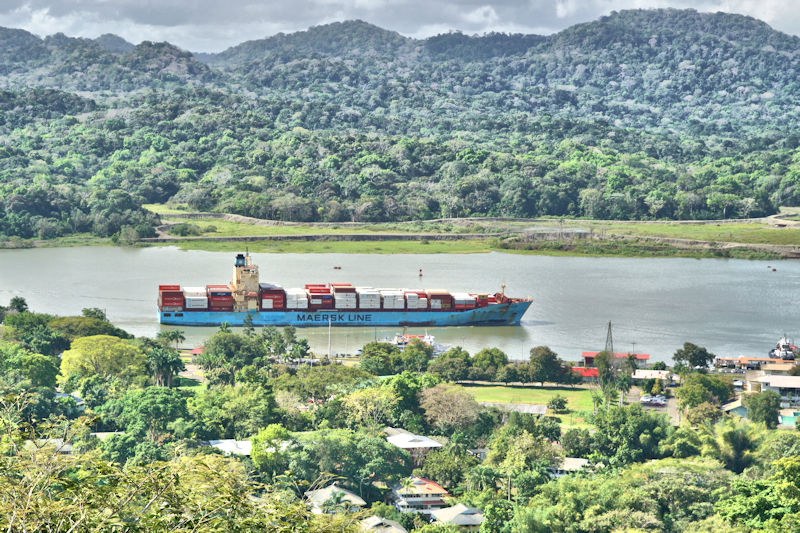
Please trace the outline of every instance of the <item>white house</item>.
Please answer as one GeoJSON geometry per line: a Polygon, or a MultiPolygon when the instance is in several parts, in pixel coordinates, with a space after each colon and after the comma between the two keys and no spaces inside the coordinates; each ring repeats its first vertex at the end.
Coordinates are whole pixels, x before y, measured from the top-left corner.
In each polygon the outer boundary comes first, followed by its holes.
{"type": "Polygon", "coordinates": [[[559,463],[549,469],[551,476],[555,478],[581,471],[589,465],[589,460],[584,458],[563,457],[559,463]]]}
{"type": "Polygon", "coordinates": [[[790,407],[800,405],[800,376],[776,375],[765,375],[756,380],[761,383],[761,391],[776,391],[781,397],[781,407],[790,407]]]}
{"type": "Polygon", "coordinates": [[[467,507],[466,505],[460,503],[454,506],[432,511],[431,514],[439,523],[456,526],[459,531],[475,532],[479,531],[480,526],[483,521],[483,514],[479,509],[467,507]]]}
{"type": "Polygon", "coordinates": [[[434,510],[440,509],[446,506],[444,498],[450,495],[443,487],[432,481],[415,476],[411,476],[406,483],[395,484],[392,489],[395,505],[398,511],[406,513],[411,512],[427,514],[428,515],[434,510]]]}
{"type": "Polygon", "coordinates": [[[408,432],[398,432],[387,437],[387,441],[392,444],[401,449],[408,451],[414,464],[419,464],[424,457],[434,449],[442,447],[441,443],[427,437],[413,434],[408,432]]]}

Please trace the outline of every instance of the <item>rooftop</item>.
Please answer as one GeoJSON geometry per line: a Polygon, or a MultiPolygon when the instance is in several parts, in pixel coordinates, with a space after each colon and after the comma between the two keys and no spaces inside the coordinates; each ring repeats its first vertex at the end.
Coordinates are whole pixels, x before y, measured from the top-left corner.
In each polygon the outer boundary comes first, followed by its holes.
{"type": "Polygon", "coordinates": [[[589,460],[584,458],[565,457],[561,459],[561,460],[556,469],[569,472],[579,471],[589,465],[589,460]]]}
{"type": "Polygon", "coordinates": [[[631,377],[634,379],[656,379],[680,381],[680,376],[675,374],[668,370],[637,369],[636,369],[631,377]]]}
{"type": "Polygon", "coordinates": [[[591,367],[581,367],[572,367],[572,370],[579,373],[583,378],[592,377],[596,378],[599,376],[597,368],[591,367]]]}
{"type": "Polygon", "coordinates": [[[402,449],[433,448],[437,448],[442,446],[442,444],[430,438],[409,433],[397,433],[386,438],[388,442],[402,449]]]}
{"type": "Polygon", "coordinates": [[[767,364],[762,366],[761,369],[765,371],[782,372],[788,372],[797,365],[793,361],[788,363],[773,363],[767,364]]]}
{"type": "Polygon", "coordinates": [[[374,515],[360,521],[360,527],[361,531],[377,531],[391,533],[408,533],[406,529],[396,521],[391,520],[374,515]]]}
{"type": "Polygon", "coordinates": [[[730,402],[726,404],[722,405],[721,409],[726,412],[729,412],[738,408],[743,407],[743,403],[741,399],[737,399],[737,400],[730,402]]]}
{"type": "Polygon", "coordinates": [[[320,489],[308,491],[304,493],[305,497],[317,508],[321,508],[324,503],[332,498],[334,494],[339,493],[343,494],[343,500],[348,502],[355,506],[363,506],[367,504],[363,499],[356,494],[339,486],[335,482],[327,487],[320,489]]]}
{"type": "Polygon", "coordinates": [[[214,440],[208,441],[209,445],[218,449],[227,455],[241,455],[250,456],[252,447],[250,440],[223,439],[221,440],[214,440]]]}
{"type": "MultiPolygon", "coordinates": [[[[615,358],[628,358],[631,354],[637,360],[649,360],[649,354],[639,353],[621,353],[615,352],[614,355],[615,358]]],[[[592,352],[588,351],[582,352],[582,357],[587,358],[594,358],[601,352],[597,351],[592,352]]]]}
{"type": "Polygon", "coordinates": [[[483,514],[479,509],[467,507],[466,505],[460,503],[454,506],[431,511],[431,515],[438,521],[447,524],[451,524],[459,526],[475,526],[480,525],[483,521],[483,514]]]}
{"type": "Polygon", "coordinates": [[[792,389],[800,389],[800,376],[769,375],[760,377],[757,381],[759,382],[768,384],[770,387],[792,389]]]}
{"type": "Polygon", "coordinates": [[[439,496],[448,495],[448,492],[442,487],[433,481],[415,476],[411,476],[409,479],[411,483],[406,486],[402,484],[395,484],[394,489],[397,494],[404,496],[439,496]]]}

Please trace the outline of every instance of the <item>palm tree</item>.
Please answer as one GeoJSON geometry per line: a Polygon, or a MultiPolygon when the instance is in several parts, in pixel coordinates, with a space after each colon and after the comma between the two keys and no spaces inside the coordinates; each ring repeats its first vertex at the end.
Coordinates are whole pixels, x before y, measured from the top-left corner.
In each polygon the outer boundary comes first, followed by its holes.
{"type": "Polygon", "coordinates": [[[166,331],[159,331],[156,338],[164,344],[175,343],[175,348],[179,349],[180,344],[186,340],[183,330],[170,330],[166,331]]]}
{"type": "Polygon", "coordinates": [[[323,512],[330,514],[337,514],[347,512],[351,506],[350,502],[346,498],[346,494],[340,491],[336,491],[322,504],[321,508],[323,512]]]}
{"type": "Polygon", "coordinates": [[[171,387],[174,375],[181,371],[185,370],[185,366],[177,351],[161,347],[155,347],[146,354],[148,366],[153,376],[153,381],[154,385],[159,386],[171,387]]]}
{"type": "Polygon", "coordinates": [[[28,311],[28,306],[24,297],[16,296],[11,298],[8,308],[17,312],[20,313],[28,311]]]}
{"type": "Polygon", "coordinates": [[[764,436],[761,430],[757,425],[731,419],[721,421],[714,426],[706,425],[703,440],[702,455],[720,459],[725,464],[726,468],[738,474],[743,471],[755,461],[754,453],[764,436]]]}
{"type": "Polygon", "coordinates": [[[497,481],[500,477],[500,473],[491,466],[478,465],[469,472],[468,477],[468,482],[471,490],[475,490],[476,486],[480,492],[486,488],[495,488],[497,481]]]}

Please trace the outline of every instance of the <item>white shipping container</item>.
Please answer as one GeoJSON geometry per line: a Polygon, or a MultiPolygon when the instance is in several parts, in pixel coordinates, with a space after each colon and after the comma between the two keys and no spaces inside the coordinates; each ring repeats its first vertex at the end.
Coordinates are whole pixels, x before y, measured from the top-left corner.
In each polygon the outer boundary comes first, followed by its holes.
{"type": "Polygon", "coordinates": [[[272,300],[262,300],[262,306],[261,304],[262,309],[271,309],[273,308],[273,304],[272,300]]]}
{"type": "Polygon", "coordinates": [[[430,308],[433,309],[441,309],[442,305],[441,300],[433,299],[431,300],[430,301],[430,308]]]}
{"type": "Polygon", "coordinates": [[[186,286],[188,287],[183,287],[183,293],[201,294],[205,295],[207,291],[206,289],[207,288],[202,286],[198,287],[190,287],[186,286]]]}

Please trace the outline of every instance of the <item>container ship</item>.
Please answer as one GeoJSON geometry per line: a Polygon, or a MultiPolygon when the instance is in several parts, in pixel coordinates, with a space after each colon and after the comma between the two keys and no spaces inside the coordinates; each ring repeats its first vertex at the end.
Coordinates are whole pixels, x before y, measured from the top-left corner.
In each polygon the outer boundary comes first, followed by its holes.
{"type": "Polygon", "coordinates": [[[302,288],[285,288],[275,283],[263,283],[259,281],[259,271],[249,254],[237,254],[234,265],[231,284],[212,284],[197,287],[174,285],[159,285],[158,302],[160,324],[187,326],[218,326],[224,323],[234,326],[243,326],[248,316],[254,326],[426,326],[519,325],[521,319],[532,303],[531,299],[509,298],[503,293],[460,293],[439,289],[383,289],[354,286],[348,283],[307,284],[302,288]]]}

